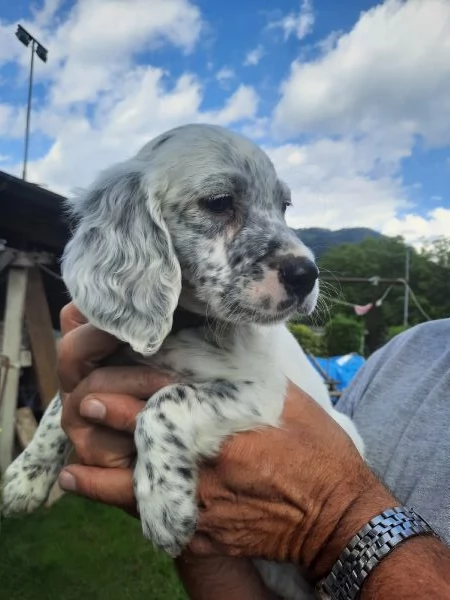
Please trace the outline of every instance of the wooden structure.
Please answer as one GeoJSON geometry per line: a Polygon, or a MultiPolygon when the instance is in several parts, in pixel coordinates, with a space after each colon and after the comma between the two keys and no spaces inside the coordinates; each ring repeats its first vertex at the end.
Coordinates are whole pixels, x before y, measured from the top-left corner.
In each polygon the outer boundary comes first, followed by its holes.
{"type": "Polygon", "coordinates": [[[31,370],[40,402],[39,410],[44,410],[57,391],[55,331],[59,331],[59,311],[67,301],[66,289],[58,276],[59,259],[69,234],[69,228],[64,218],[62,209],[63,197],[0,171],[0,323],[0,418],[0,474],[4,472],[14,456],[16,441],[22,449],[28,444],[36,427],[35,412],[28,406],[18,406],[21,377],[31,370]]]}

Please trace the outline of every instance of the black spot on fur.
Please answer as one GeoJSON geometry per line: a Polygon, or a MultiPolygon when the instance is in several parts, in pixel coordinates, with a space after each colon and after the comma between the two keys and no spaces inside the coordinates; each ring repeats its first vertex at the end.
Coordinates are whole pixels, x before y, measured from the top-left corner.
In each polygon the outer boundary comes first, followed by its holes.
{"type": "Polygon", "coordinates": [[[250,275],[252,280],[255,281],[259,281],[263,280],[264,276],[264,271],[262,267],[258,264],[253,264],[250,270],[250,275]]]}
{"type": "Polygon", "coordinates": [[[186,399],[186,391],[181,387],[177,387],[176,390],[177,394],[179,399],[182,400],[186,399]]]}
{"type": "Polygon", "coordinates": [[[280,241],[279,240],[271,239],[267,245],[266,256],[269,256],[273,254],[278,250],[280,249],[282,245],[280,241]]]}
{"type": "Polygon", "coordinates": [[[239,253],[233,255],[230,260],[230,266],[233,268],[237,267],[242,261],[243,259],[243,255],[239,253]]]}
{"type": "Polygon", "coordinates": [[[169,444],[171,445],[175,445],[177,448],[182,450],[187,451],[187,447],[186,446],[183,442],[180,437],[173,433],[170,433],[170,434],[164,437],[164,441],[169,444]]]}
{"type": "Polygon", "coordinates": [[[177,471],[183,478],[187,480],[191,480],[193,476],[191,469],[184,467],[179,467],[178,466],[177,471]]]}
{"type": "Polygon", "coordinates": [[[265,297],[261,298],[260,303],[261,308],[265,310],[269,310],[271,305],[271,300],[270,296],[263,296],[265,297]]]}
{"type": "Polygon", "coordinates": [[[189,531],[193,530],[195,527],[195,520],[189,517],[186,517],[182,522],[182,526],[184,530],[189,531]]]}

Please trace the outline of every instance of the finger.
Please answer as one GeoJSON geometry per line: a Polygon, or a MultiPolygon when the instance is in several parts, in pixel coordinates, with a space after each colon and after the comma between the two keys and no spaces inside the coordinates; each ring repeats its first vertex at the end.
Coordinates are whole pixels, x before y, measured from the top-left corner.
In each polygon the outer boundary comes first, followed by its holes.
{"type": "Polygon", "coordinates": [[[72,391],[79,381],[88,375],[95,367],[97,362],[109,356],[117,349],[119,342],[112,336],[95,328],[91,324],[87,323],[72,330],[61,339],[58,352],[58,374],[61,384],[63,390],[68,392],[72,391]]]}
{"type": "Polygon", "coordinates": [[[131,469],[107,469],[95,467],[89,467],[78,465],[71,465],[63,470],[60,475],[58,481],[61,488],[66,491],[106,504],[119,507],[124,509],[128,512],[137,514],[136,502],[133,487],[133,474],[131,469]]]}
{"type": "Polygon", "coordinates": [[[225,553],[224,549],[222,545],[214,541],[207,535],[203,533],[196,533],[188,545],[187,550],[188,553],[191,553],[197,556],[204,556],[202,557],[211,556],[224,555],[225,553]]]}
{"type": "Polygon", "coordinates": [[[86,466],[92,466],[112,468],[130,468],[133,464],[136,456],[136,452],[133,437],[126,433],[118,432],[100,425],[85,425],[74,430],[69,428],[67,432],[72,439],[77,456],[76,462],[86,466]]]}
{"type": "Polygon", "coordinates": [[[232,504],[235,502],[235,495],[225,487],[219,475],[218,470],[212,466],[212,463],[207,463],[201,469],[199,475],[199,482],[197,492],[197,502],[201,511],[209,510],[218,500],[232,504]]]}
{"type": "Polygon", "coordinates": [[[72,330],[88,322],[87,318],[83,316],[71,301],[70,303],[64,306],[60,313],[60,322],[62,337],[68,333],[72,330]]]}
{"type": "Polygon", "coordinates": [[[139,366],[133,367],[106,367],[98,368],[83,381],[71,395],[73,396],[80,397],[80,402],[85,396],[111,395],[124,395],[147,400],[151,396],[163,388],[176,383],[172,376],[149,367],[139,366]]]}
{"type": "Polygon", "coordinates": [[[170,376],[146,367],[106,367],[97,369],[81,382],[72,393],[63,395],[63,407],[61,423],[68,436],[72,439],[74,430],[86,428],[86,416],[95,422],[106,424],[111,423],[111,427],[116,428],[120,431],[127,431],[132,433],[137,412],[143,409],[142,403],[137,399],[141,398],[146,400],[160,389],[166,387],[174,382],[170,376]],[[84,399],[89,400],[92,416],[81,415],[81,404],[84,399]],[[108,421],[103,421],[104,417],[108,421]]]}
{"type": "Polygon", "coordinates": [[[137,415],[145,408],[145,402],[131,395],[113,393],[107,394],[98,393],[100,394],[90,395],[83,399],[80,405],[80,414],[85,418],[94,422],[100,423],[115,430],[132,434],[135,429],[137,415]]]}
{"type": "Polygon", "coordinates": [[[219,532],[223,535],[234,535],[239,531],[244,532],[254,529],[271,532],[276,523],[301,522],[301,513],[298,508],[282,502],[278,496],[272,502],[246,496],[239,498],[239,505],[219,499],[213,503],[206,509],[199,511],[197,526],[197,531],[214,536],[219,532]]]}

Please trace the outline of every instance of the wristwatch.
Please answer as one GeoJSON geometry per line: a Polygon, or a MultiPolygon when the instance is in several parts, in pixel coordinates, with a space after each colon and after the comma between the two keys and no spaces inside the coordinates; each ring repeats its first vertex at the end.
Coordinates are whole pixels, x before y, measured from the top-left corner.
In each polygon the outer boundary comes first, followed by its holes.
{"type": "Polygon", "coordinates": [[[438,537],[430,525],[411,508],[401,507],[397,507],[387,510],[370,520],[351,540],[339,557],[328,576],[319,582],[316,586],[316,596],[321,600],[353,600],[357,598],[366,579],[376,566],[396,547],[404,541],[414,536],[423,535],[432,535],[438,537]]]}

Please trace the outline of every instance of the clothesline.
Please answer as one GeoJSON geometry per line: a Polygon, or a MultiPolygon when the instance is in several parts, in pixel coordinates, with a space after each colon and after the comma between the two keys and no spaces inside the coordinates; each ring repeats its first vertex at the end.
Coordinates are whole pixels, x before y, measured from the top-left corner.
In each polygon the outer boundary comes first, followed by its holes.
{"type": "MultiPolygon", "coordinates": [[[[327,296],[322,296],[327,300],[340,305],[352,308],[357,316],[364,316],[375,307],[380,307],[383,303],[394,286],[390,285],[382,295],[375,301],[364,305],[360,305],[329,297],[327,296]]],[[[407,282],[405,282],[405,287],[407,287],[410,293],[410,296],[415,305],[424,318],[428,321],[432,320],[420,304],[416,295],[407,282]]]]}

